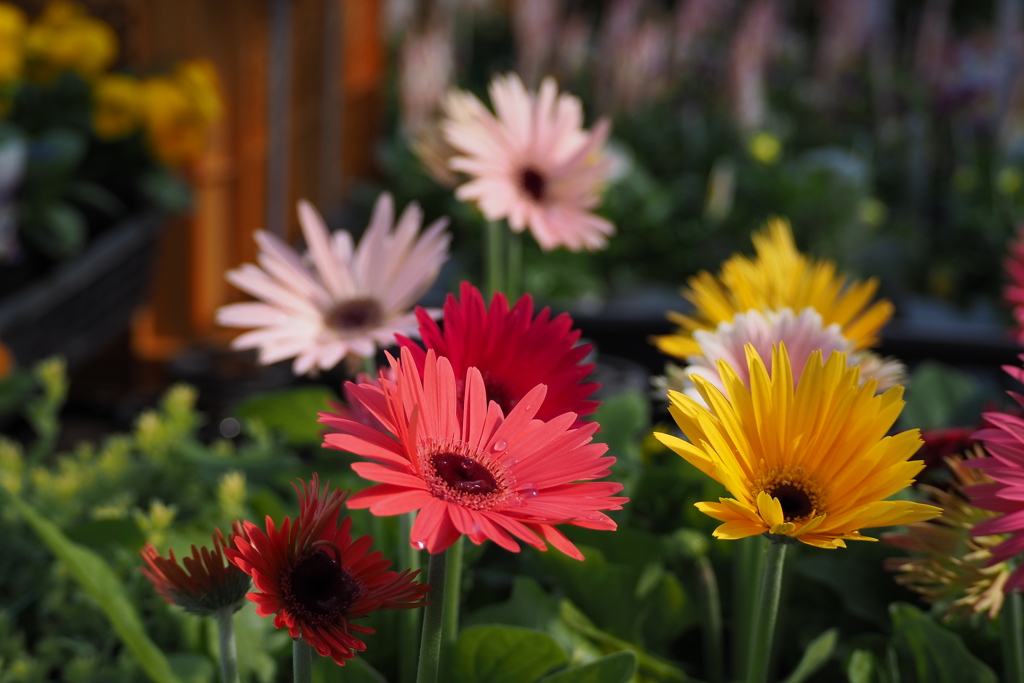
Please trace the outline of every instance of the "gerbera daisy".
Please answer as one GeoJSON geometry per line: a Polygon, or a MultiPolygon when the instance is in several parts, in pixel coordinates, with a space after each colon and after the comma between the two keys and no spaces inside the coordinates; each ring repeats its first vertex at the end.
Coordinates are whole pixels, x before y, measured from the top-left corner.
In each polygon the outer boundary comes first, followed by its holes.
{"type": "Polygon", "coordinates": [[[1009,281],[1004,290],[1004,296],[1006,303],[1010,305],[1017,326],[1013,331],[1014,338],[1020,342],[1024,342],[1024,225],[1018,227],[1016,237],[1008,246],[1009,252],[1004,262],[1004,268],[1009,281]]]}
{"type": "Polygon", "coordinates": [[[300,221],[309,251],[305,259],[274,235],[258,230],[255,237],[260,247],[259,265],[247,264],[226,274],[231,283],[263,301],[231,304],[218,309],[217,322],[224,326],[257,328],[234,339],[232,346],[237,349],[259,348],[260,363],[269,364],[294,356],[293,372],[298,375],[332,368],[348,355],[371,357],[379,346],[393,344],[395,333],[414,334],[417,326],[411,309],[437,276],[448,255],[449,236],[445,231],[447,219],[438,219],[421,233],[422,212],[415,203],[409,205],[395,224],[393,199],[386,192],[377,199],[369,226],[356,248],[348,231],[329,232],[318,212],[307,202],[299,202],[300,221]]]}
{"type": "Polygon", "coordinates": [[[546,384],[547,392],[544,404],[538,407],[537,419],[547,421],[571,411],[581,418],[594,412],[600,403],[588,399],[599,387],[598,383],[584,382],[594,368],[594,364],[581,362],[593,348],[593,344],[577,344],[582,332],[572,329],[572,318],[565,312],[551,319],[549,308],[545,308],[534,318],[532,297],[525,295],[510,310],[504,294],[495,294],[488,309],[480,291],[470,283],[462,282],[460,289],[461,302],[449,293],[443,308],[443,329],[424,309],[417,309],[420,335],[425,349],[401,335],[397,336],[399,345],[410,350],[419,367],[423,369],[427,350],[432,350],[448,359],[457,378],[464,378],[469,367],[476,367],[483,377],[488,399],[496,401],[506,416],[537,384],[546,384]]]}
{"type": "MultiPolygon", "coordinates": [[[[989,426],[974,434],[991,457],[967,461],[963,466],[981,469],[994,482],[969,486],[966,491],[975,507],[998,513],[998,517],[980,522],[974,527],[973,534],[977,536],[1008,534],[1008,538],[992,550],[992,563],[1006,561],[1024,551],[1024,418],[1003,412],[987,412],[982,415],[989,426]]],[[[1013,572],[1005,588],[1007,592],[1024,587],[1024,564],[1020,564],[1013,572]]],[[[1024,383],[1024,369],[1005,365],[1004,370],[1014,378],[1024,383]]],[[[1018,404],[1024,406],[1024,396],[1012,390],[1009,394],[1018,404]]]]}
{"type": "Polygon", "coordinates": [[[471,179],[456,190],[457,198],[475,202],[488,220],[507,219],[512,230],[519,233],[528,228],[543,249],[595,250],[603,247],[615,228],[609,221],[593,213],[610,170],[610,163],[601,153],[610,130],[609,120],[601,119],[590,132],[583,129],[583,111],[579,98],[559,92],[553,78],[545,78],[536,94],[528,92],[517,75],[496,76],[488,88],[496,117],[473,95],[459,91],[448,94],[445,105],[447,120],[442,122],[442,130],[452,146],[463,155],[450,159],[452,169],[468,174],[471,179]]]}
{"type": "MultiPolygon", "coordinates": [[[[964,456],[947,456],[944,460],[953,476],[946,490],[922,484],[921,488],[944,510],[942,516],[934,520],[910,524],[904,532],[883,534],[883,543],[912,552],[914,557],[885,559],[885,568],[897,573],[896,581],[920,594],[930,603],[939,605],[947,619],[987,612],[989,619],[995,619],[1003,604],[1004,587],[1010,575],[1010,566],[1005,562],[992,563],[992,548],[1004,540],[1004,536],[988,536],[970,537],[977,524],[996,515],[970,504],[964,491],[966,487],[993,482],[983,471],[963,467],[964,456]]],[[[976,445],[969,457],[973,460],[985,454],[976,445]]]]}
{"type": "Polygon", "coordinates": [[[168,551],[168,557],[162,557],[151,542],[139,553],[146,564],[140,569],[160,595],[167,603],[180,606],[188,612],[200,616],[211,616],[224,609],[234,612],[241,608],[250,585],[250,577],[234,565],[225,560],[223,550],[229,547],[235,537],[245,533],[237,521],[227,541],[220,529],[215,529],[212,538],[213,548],[191,546],[191,556],[182,558],[180,564],[172,549],[168,551]]]}
{"type": "Polygon", "coordinates": [[[921,444],[917,429],[886,437],[902,408],[902,387],[897,386],[877,396],[874,379],[861,385],[857,367],[849,367],[844,353],[835,352],[824,362],[819,351],[812,352],[798,383],[794,383],[789,356],[784,343],[772,348],[771,373],[752,347],[747,347],[748,386],[738,372],[722,361],[718,365],[725,390],[724,394],[702,376],[692,378],[707,407],[681,393],[671,392],[669,412],[689,441],[658,432],[655,437],[700,470],[723,484],[733,497],[695,504],[700,511],[724,523],[713,532],[717,538],[736,539],[765,533],[792,538],[822,548],[845,547],[845,540],[873,540],[861,535],[860,529],[923,521],[941,514],[941,508],[912,502],[884,500],[910,485],[924,463],[909,459],[921,444]]]}
{"type": "Polygon", "coordinates": [[[351,534],[351,518],[345,517],[339,525],[338,517],[347,494],[337,489],[330,493],[329,481],[321,490],[318,476],[314,474],[308,484],[304,481],[295,487],[300,499],[300,512],[294,523],[287,516],[278,529],[271,517],[266,519],[266,532],[249,522],[243,523],[247,537],[235,537],[235,549],[227,548],[224,552],[235,565],[251,576],[258,591],[246,596],[257,605],[257,613],[262,616],[276,615],[274,623],[277,628],[287,628],[292,638],[301,638],[322,656],[329,656],[341,666],[367,647],[355,634],[372,634],[373,629],[353,622],[378,610],[408,609],[421,606],[430,587],[413,580],[419,571],[399,573],[387,570],[391,563],[378,551],[368,552],[374,541],[369,535],[353,540],[351,534]]]}
{"type": "Polygon", "coordinates": [[[885,299],[870,303],[878,285],[877,279],[848,283],[845,276],[837,275],[835,264],[826,260],[813,261],[797,251],[788,222],[777,219],[770,222],[762,232],[753,236],[756,259],[737,254],[725,261],[718,276],[705,271],[691,278],[683,294],[696,308],[691,316],[670,311],[668,318],[681,327],[674,334],[656,337],[652,340],[662,352],[682,359],[700,353],[700,344],[692,338],[695,330],[714,330],[720,323],[732,321],[736,314],[754,309],[762,311],[780,311],[787,308],[797,312],[811,307],[820,314],[825,325],[838,324],[853,350],[867,349],[877,343],[880,329],[892,317],[893,305],[885,299]]]}
{"type": "MultiPolygon", "coordinates": [[[[700,345],[700,353],[687,358],[690,364],[682,372],[684,376],[701,375],[722,392],[725,388],[718,370],[718,360],[725,361],[749,387],[745,347],[751,344],[759,357],[771,359],[772,345],[783,343],[788,351],[794,382],[798,382],[804,367],[812,352],[819,351],[825,359],[835,352],[845,353],[848,364],[860,366],[860,382],[877,379],[877,390],[883,391],[901,382],[904,375],[904,366],[897,361],[881,358],[868,351],[851,351],[852,344],[844,337],[838,323],[824,326],[821,316],[815,309],[807,308],[796,315],[790,309],[763,312],[756,310],[736,314],[732,321],[720,323],[715,330],[698,330],[693,333],[693,340],[700,345]]],[[[693,398],[699,399],[698,391],[690,384],[683,390],[693,398]]]]}
{"type": "Polygon", "coordinates": [[[546,386],[537,385],[505,415],[497,403],[489,400],[481,372],[473,366],[466,371],[464,396],[461,402],[451,362],[430,350],[425,355],[422,377],[409,348],[402,348],[400,361],[388,355],[396,380],[381,379],[380,386],[360,385],[351,389],[351,395],[374,414],[394,438],[354,421],[322,413],[320,421],[337,431],[325,435],[325,445],[373,460],[351,465],[359,475],[380,483],[352,496],[349,507],[368,508],[375,515],[394,515],[418,510],[409,542],[432,553],[441,553],[463,534],[478,545],[488,538],[509,551],[519,551],[517,539],[543,551],[548,543],[575,559],[584,559],[578,549],[554,526],[565,523],[593,529],[613,530],[617,524],[601,511],[619,509],[628,499],[613,496],[623,488],[620,483],[591,481],[608,475],[615,458],[603,457],[608,446],[590,441],[599,425],[590,422],[573,429],[577,416],[568,412],[549,421],[536,419],[546,397],[546,386]]]}

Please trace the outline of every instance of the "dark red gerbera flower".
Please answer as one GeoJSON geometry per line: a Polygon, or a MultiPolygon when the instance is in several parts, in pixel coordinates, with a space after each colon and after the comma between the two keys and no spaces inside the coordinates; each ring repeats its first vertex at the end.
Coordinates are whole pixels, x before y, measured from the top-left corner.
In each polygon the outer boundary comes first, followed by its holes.
{"type": "Polygon", "coordinates": [[[191,556],[182,558],[180,565],[172,549],[167,558],[162,557],[150,542],[139,553],[147,565],[140,569],[164,600],[169,603],[180,606],[189,612],[201,616],[210,616],[225,608],[236,611],[244,604],[244,597],[250,586],[250,577],[226,560],[222,551],[229,546],[235,537],[244,533],[239,522],[235,522],[233,531],[226,542],[221,530],[216,528],[212,537],[214,548],[191,546],[191,556]]]}
{"type": "Polygon", "coordinates": [[[294,485],[300,499],[300,512],[294,523],[287,516],[278,529],[271,517],[266,519],[266,532],[250,522],[243,523],[247,537],[234,538],[236,549],[226,548],[225,553],[240,569],[250,575],[259,591],[246,596],[257,605],[257,613],[262,616],[276,615],[274,623],[277,628],[287,627],[292,638],[301,638],[322,656],[329,656],[341,666],[367,647],[355,634],[373,634],[373,629],[352,622],[377,610],[407,609],[421,606],[430,586],[414,581],[417,571],[386,571],[391,563],[378,551],[368,552],[374,540],[369,535],[353,540],[350,532],[352,519],[346,516],[339,525],[338,518],[347,493],[337,490],[329,493],[329,482],[321,490],[318,475],[314,474],[311,481],[294,485]]]}
{"type": "Polygon", "coordinates": [[[443,329],[420,307],[416,312],[424,348],[405,336],[395,335],[401,347],[410,348],[422,375],[426,349],[433,349],[437,355],[448,358],[456,377],[462,382],[469,367],[476,367],[483,377],[488,398],[497,402],[506,416],[538,384],[547,385],[547,397],[536,418],[546,422],[569,411],[581,417],[594,413],[599,403],[588,398],[600,387],[597,383],[584,381],[594,368],[593,363],[580,364],[592,348],[592,344],[577,344],[581,333],[572,329],[573,320],[565,312],[552,319],[550,309],[545,307],[534,319],[532,297],[524,295],[510,311],[505,295],[496,293],[487,309],[479,289],[464,281],[460,289],[461,303],[452,294],[447,297],[443,311],[443,329]]]}

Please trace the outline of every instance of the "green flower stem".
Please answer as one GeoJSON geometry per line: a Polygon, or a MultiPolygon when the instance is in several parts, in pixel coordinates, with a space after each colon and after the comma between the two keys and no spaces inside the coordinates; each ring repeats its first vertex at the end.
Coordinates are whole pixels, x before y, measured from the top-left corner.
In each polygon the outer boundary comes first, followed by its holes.
{"type": "Polygon", "coordinates": [[[310,645],[300,638],[293,639],[293,679],[294,683],[312,683],[313,679],[313,651],[310,645]]]}
{"type": "Polygon", "coordinates": [[[723,683],[725,678],[723,669],[722,620],[721,604],[717,579],[714,569],[710,561],[705,555],[697,560],[697,569],[698,579],[703,588],[702,595],[702,606],[704,610],[704,617],[702,621],[704,640],[705,669],[709,683],[723,683]]]}
{"type": "Polygon", "coordinates": [[[1003,610],[1000,616],[1000,630],[1002,638],[1004,665],[1004,680],[1008,683],[1024,683],[1024,607],[1022,593],[1015,590],[1006,596],[1003,610]]]}
{"type": "Polygon", "coordinates": [[[748,661],[747,678],[748,683],[765,683],[771,658],[772,644],[780,599],[785,555],[789,543],[770,541],[766,552],[761,585],[753,626],[750,654],[748,661]]]}
{"type": "Polygon", "coordinates": [[[507,258],[505,294],[510,303],[514,304],[523,293],[524,288],[523,277],[523,233],[515,233],[508,227],[506,239],[507,243],[507,258]]]}
{"type": "Polygon", "coordinates": [[[375,355],[371,355],[363,358],[363,371],[372,379],[377,378],[378,368],[375,355]]]}
{"type": "Polygon", "coordinates": [[[215,613],[219,639],[219,652],[222,683],[239,683],[236,640],[234,635],[233,620],[234,610],[230,607],[223,607],[215,613]]]}
{"type": "MultiPolygon", "coordinates": [[[[399,674],[401,683],[412,683],[415,679],[419,648],[419,637],[421,630],[421,620],[422,612],[418,609],[402,610],[399,615],[399,634],[401,646],[400,653],[399,674]]],[[[421,568],[420,551],[413,547],[409,541],[416,512],[411,512],[399,516],[399,540],[402,548],[400,569],[417,570],[421,568]]]]}
{"type": "Polygon", "coordinates": [[[754,610],[757,585],[764,556],[761,545],[762,541],[757,536],[736,540],[732,591],[734,606],[733,610],[734,636],[733,640],[734,668],[731,673],[734,679],[738,679],[748,669],[748,657],[751,646],[751,635],[755,617],[754,610]]]}
{"type": "Polygon", "coordinates": [[[422,634],[417,679],[417,683],[437,683],[445,654],[453,647],[457,633],[461,578],[462,542],[461,536],[447,551],[430,556],[427,581],[433,588],[428,596],[431,601],[424,609],[422,634]]]}
{"type": "Polygon", "coordinates": [[[506,226],[501,222],[488,220],[485,235],[485,277],[487,302],[496,293],[504,290],[506,284],[505,279],[506,226]]]}

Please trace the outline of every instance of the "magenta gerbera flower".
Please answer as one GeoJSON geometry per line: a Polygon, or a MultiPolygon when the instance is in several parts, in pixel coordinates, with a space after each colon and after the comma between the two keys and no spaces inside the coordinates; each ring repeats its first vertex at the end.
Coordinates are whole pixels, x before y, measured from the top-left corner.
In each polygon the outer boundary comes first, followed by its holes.
{"type": "MultiPolygon", "coordinates": [[[[988,412],[982,415],[989,426],[980,430],[974,435],[991,457],[971,459],[963,463],[963,467],[971,467],[983,470],[995,482],[969,486],[966,491],[975,507],[1000,513],[1000,516],[976,523],[971,534],[975,536],[1009,534],[1009,538],[993,548],[990,564],[1003,562],[1024,551],[1024,418],[1004,412],[988,412]]],[[[1024,564],[1020,564],[1014,571],[1004,589],[1006,593],[1024,586],[1024,564]]],[[[1005,371],[1019,381],[1024,382],[1024,369],[1004,365],[1005,371]]],[[[1009,394],[1019,405],[1024,406],[1024,396],[1012,390],[1009,394]]]]}
{"type": "Polygon", "coordinates": [[[443,309],[443,328],[424,309],[416,309],[424,348],[408,338],[397,335],[400,346],[408,348],[419,367],[423,368],[426,351],[431,349],[448,359],[457,378],[463,378],[470,367],[477,367],[483,379],[488,399],[496,401],[506,416],[538,383],[547,385],[547,396],[536,417],[545,422],[569,411],[583,418],[594,412],[600,403],[588,398],[600,387],[597,383],[584,381],[593,370],[594,364],[581,362],[592,349],[592,344],[577,344],[581,333],[572,329],[573,319],[564,313],[552,318],[550,308],[545,308],[534,318],[532,297],[525,295],[510,310],[504,294],[496,293],[488,309],[479,290],[468,282],[462,282],[460,289],[461,302],[449,294],[443,309]]]}
{"type": "Polygon", "coordinates": [[[445,137],[460,154],[450,160],[450,167],[471,177],[455,191],[458,199],[475,202],[487,220],[507,219],[512,231],[521,232],[528,228],[543,249],[595,250],[604,247],[615,226],[594,212],[611,169],[611,161],[601,153],[611,127],[607,119],[600,120],[591,132],[583,129],[583,110],[579,98],[559,92],[553,78],[545,78],[537,93],[528,92],[517,74],[495,77],[488,88],[496,117],[472,93],[452,92],[445,102],[447,119],[441,124],[445,137]]]}
{"type": "Polygon", "coordinates": [[[424,358],[422,379],[410,348],[402,348],[400,361],[388,356],[396,380],[381,378],[379,386],[366,384],[350,388],[349,394],[377,417],[389,434],[348,419],[322,412],[320,421],[337,431],[326,434],[324,445],[370,459],[351,465],[361,477],[380,483],[352,496],[349,507],[366,508],[378,516],[418,511],[409,542],[432,553],[442,552],[464,534],[476,545],[488,539],[509,551],[519,551],[519,540],[543,551],[550,544],[573,558],[584,559],[579,550],[555,526],[567,524],[611,531],[617,524],[602,511],[619,509],[628,499],[614,496],[622,490],[621,483],[592,481],[609,475],[614,458],[604,456],[608,446],[590,442],[599,425],[590,422],[573,429],[576,415],[568,412],[549,421],[536,419],[548,393],[544,385],[535,386],[506,415],[495,401],[489,401],[481,372],[474,366],[457,378],[449,361],[430,350],[424,358]],[[463,400],[456,384],[464,380],[463,400]]]}

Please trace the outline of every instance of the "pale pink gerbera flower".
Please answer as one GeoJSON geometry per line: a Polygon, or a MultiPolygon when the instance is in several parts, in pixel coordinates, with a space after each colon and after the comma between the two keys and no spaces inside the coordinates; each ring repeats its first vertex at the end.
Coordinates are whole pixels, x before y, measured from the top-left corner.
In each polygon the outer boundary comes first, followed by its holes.
{"type": "Polygon", "coordinates": [[[736,371],[746,385],[750,385],[745,359],[746,355],[745,347],[751,344],[761,358],[772,358],[772,346],[784,343],[789,352],[794,382],[798,382],[807,360],[814,351],[820,351],[826,360],[834,351],[846,354],[849,366],[860,366],[860,384],[872,379],[878,380],[877,392],[881,392],[903,382],[905,367],[897,361],[883,358],[868,351],[853,351],[854,343],[843,336],[842,329],[838,324],[824,325],[821,315],[814,308],[806,308],[798,314],[787,308],[780,311],[761,311],[754,309],[735,315],[732,321],[720,323],[715,330],[699,330],[693,333],[693,340],[700,346],[701,354],[688,356],[689,365],[680,371],[670,372],[670,379],[659,382],[666,388],[681,390],[673,384],[683,380],[682,391],[696,400],[703,401],[689,378],[696,374],[706,379],[724,393],[725,387],[719,373],[718,360],[724,361],[736,371]]]}
{"type": "Polygon", "coordinates": [[[494,78],[489,89],[497,118],[473,95],[463,92],[450,93],[445,104],[447,118],[441,127],[450,144],[461,154],[448,162],[453,169],[467,174],[472,178],[456,190],[457,198],[475,202],[488,220],[507,219],[512,231],[521,232],[528,228],[543,249],[595,250],[603,247],[615,228],[609,221],[593,213],[612,165],[601,153],[611,127],[607,119],[600,120],[590,132],[584,130],[581,100],[568,94],[558,94],[554,79],[545,77],[537,94],[529,93],[516,74],[494,78]]]}
{"type": "Polygon", "coordinates": [[[393,199],[386,192],[377,199],[369,225],[356,248],[350,233],[342,230],[330,234],[321,217],[308,202],[301,201],[298,208],[301,225],[309,251],[305,259],[270,232],[258,231],[255,236],[260,248],[259,265],[247,264],[226,274],[231,283],[262,301],[231,304],[217,310],[217,323],[231,327],[257,328],[234,339],[233,349],[259,349],[259,361],[265,365],[295,356],[293,370],[296,375],[331,369],[349,354],[360,357],[373,356],[377,347],[395,343],[394,334],[415,334],[419,326],[412,309],[437,276],[448,255],[450,235],[445,232],[447,219],[436,220],[421,233],[422,212],[416,203],[409,205],[395,224],[393,199]]]}

